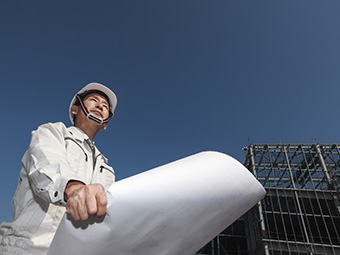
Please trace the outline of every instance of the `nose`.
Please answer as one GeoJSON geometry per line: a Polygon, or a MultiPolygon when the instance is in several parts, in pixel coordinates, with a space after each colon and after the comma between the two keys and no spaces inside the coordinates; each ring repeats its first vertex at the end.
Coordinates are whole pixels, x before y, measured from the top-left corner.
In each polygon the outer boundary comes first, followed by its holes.
{"type": "Polygon", "coordinates": [[[96,106],[98,109],[103,110],[103,103],[101,102],[97,102],[96,106]]]}
{"type": "Polygon", "coordinates": [[[100,105],[97,105],[97,109],[101,112],[103,112],[103,108],[102,105],[98,104],[100,105]]]}

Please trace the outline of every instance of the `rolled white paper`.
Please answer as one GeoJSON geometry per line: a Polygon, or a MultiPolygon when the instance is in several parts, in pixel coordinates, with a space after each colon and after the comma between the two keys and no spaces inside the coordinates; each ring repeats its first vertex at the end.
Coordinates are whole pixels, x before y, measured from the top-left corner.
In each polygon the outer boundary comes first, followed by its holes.
{"type": "Polygon", "coordinates": [[[74,222],[65,216],[61,222],[47,255],[83,255],[87,254],[100,255],[192,255],[241,216],[265,196],[265,189],[243,165],[228,155],[217,152],[201,152],[114,183],[109,189],[107,214],[101,218],[94,217],[84,222],[74,222]]]}

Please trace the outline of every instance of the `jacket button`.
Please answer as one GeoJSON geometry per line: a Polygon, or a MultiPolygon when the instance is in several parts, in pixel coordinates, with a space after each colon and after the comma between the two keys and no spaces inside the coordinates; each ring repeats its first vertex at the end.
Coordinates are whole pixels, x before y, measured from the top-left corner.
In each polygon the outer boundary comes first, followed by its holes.
{"type": "Polygon", "coordinates": [[[58,196],[58,192],[57,190],[54,194],[54,197],[57,197],[58,196]]]}

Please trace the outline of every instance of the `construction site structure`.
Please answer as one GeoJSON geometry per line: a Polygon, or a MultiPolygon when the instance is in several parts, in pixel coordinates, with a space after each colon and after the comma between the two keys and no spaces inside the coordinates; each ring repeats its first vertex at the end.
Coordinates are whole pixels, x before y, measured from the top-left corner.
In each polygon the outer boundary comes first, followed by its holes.
{"type": "Polygon", "coordinates": [[[340,144],[252,144],[244,148],[246,155],[244,164],[253,174],[265,188],[267,192],[265,198],[229,227],[212,240],[196,254],[227,255],[340,255],[340,144]]]}

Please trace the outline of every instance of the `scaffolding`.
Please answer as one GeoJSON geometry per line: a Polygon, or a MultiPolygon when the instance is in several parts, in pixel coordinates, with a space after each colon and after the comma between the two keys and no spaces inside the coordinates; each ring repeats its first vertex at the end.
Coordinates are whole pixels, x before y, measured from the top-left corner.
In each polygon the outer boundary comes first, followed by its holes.
{"type": "Polygon", "coordinates": [[[245,166],[249,169],[265,188],[267,192],[265,198],[228,228],[221,233],[196,254],[225,255],[332,255],[340,254],[340,144],[252,144],[245,148],[246,153],[245,166]]]}

